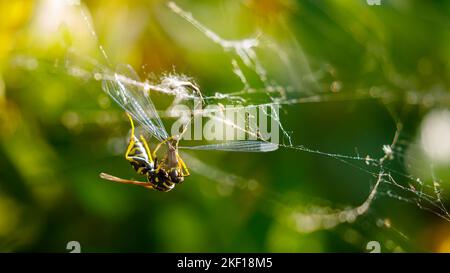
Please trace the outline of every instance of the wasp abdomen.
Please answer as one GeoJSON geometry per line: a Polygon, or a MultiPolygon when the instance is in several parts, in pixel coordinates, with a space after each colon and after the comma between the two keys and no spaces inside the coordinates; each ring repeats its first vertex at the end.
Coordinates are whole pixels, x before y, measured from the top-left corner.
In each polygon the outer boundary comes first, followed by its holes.
{"type": "Polygon", "coordinates": [[[140,140],[133,136],[130,140],[129,147],[126,156],[126,158],[130,163],[136,172],[142,175],[146,175],[154,170],[154,163],[151,159],[144,145],[140,140]]]}
{"type": "Polygon", "coordinates": [[[135,159],[135,161],[130,161],[130,163],[134,169],[137,173],[142,175],[146,175],[150,172],[154,170],[153,165],[143,160],[139,159],[135,159]]]}

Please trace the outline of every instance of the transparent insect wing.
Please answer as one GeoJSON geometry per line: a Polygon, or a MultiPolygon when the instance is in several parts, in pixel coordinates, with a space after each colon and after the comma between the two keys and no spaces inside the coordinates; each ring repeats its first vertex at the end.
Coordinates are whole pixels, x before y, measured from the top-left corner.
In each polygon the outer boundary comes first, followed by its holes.
{"type": "Polygon", "coordinates": [[[268,142],[253,140],[255,141],[249,140],[245,141],[233,141],[215,144],[204,145],[196,146],[184,146],[179,148],[183,149],[198,150],[216,150],[221,151],[244,152],[269,152],[274,151],[278,149],[278,144],[268,142]]]}
{"type": "Polygon", "coordinates": [[[141,125],[152,135],[160,141],[167,139],[168,135],[160,118],[151,100],[147,90],[144,90],[144,87],[136,73],[129,65],[118,65],[113,77],[104,79],[102,87],[107,94],[111,97],[141,125]]]}

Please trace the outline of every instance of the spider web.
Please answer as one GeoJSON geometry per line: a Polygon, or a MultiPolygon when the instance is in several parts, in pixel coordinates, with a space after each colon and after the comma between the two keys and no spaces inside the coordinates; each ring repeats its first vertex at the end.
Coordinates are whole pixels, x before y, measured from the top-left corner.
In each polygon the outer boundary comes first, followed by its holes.
{"type": "MultiPolygon", "coordinates": [[[[194,153],[183,152],[182,156],[189,165],[190,169],[203,176],[218,183],[220,189],[229,192],[235,189],[258,195],[264,193],[264,199],[276,206],[273,216],[299,232],[311,232],[324,229],[331,229],[343,223],[353,223],[360,217],[368,214],[374,201],[379,197],[387,197],[411,204],[436,215],[449,222],[450,215],[445,205],[441,179],[437,177],[431,164],[427,170],[399,171],[393,164],[395,158],[404,162],[412,159],[406,153],[411,146],[421,146],[403,134],[403,123],[397,111],[393,110],[392,103],[402,104],[401,109],[424,102],[420,94],[410,91],[404,96],[394,94],[382,87],[372,86],[349,92],[339,92],[340,82],[333,82],[331,91],[321,91],[319,82],[322,74],[326,74],[329,67],[314,73],[309,68],[308,63],[302,63],[308,73],[302,78],[299,86],[291,86],[277,83],[263,63],[259,54],[261,48],[268,49],[273,54],[279,55],[287,71],[293,66],[282,47],[274,41],[260,32],[250,38],[234,40],[227,40],[203,24],[190,13],[173,2],[169,2],[167,6],[172,12],[202,34],[214,44],[222,48],[224,52],[230,53],[230,63],[233,73],[242,84],[242,90],[232,92],[217,91],[210,95],[199,87],[202,92],[201,96],[189,88],[197,85],[191,77],[173,72],[165,75],[154,81],[147,80],[138,81],[119,75],[123,81],[140,88],[145,92],[157,92],[174,97],[173,106],[181,102],[203,100],[206,105],[232,103],[236,109],[272,109],[264,114],[278,124],[282,135],[282,141],[279,145],[280,150],[293,150],[322,156],[352,167],[355,171],[368,174],[372,179],[372,186],[365,200],[356,206],[341,209],[325,206],[310,204],[307,210],[299,209],[289,204],[273,190],[261,191],[264,185],[256,180],[241,177],[212,166],[197,158],[194,153]],[[294,142],[292,136],[298,134],[285,128],[277,111],[273,111],[273,107],[281,107],[285,114],[290,114],[283,107],[331,101],[339,101],[378,100],[385,106],[395,125],[391,143],[380,143],[381,157],[366,155],[333,153],[311,148],[294,142]],[[263,86],[253,86],[245,71],[253,71],[263,86]],[[431,182],[420,178],[420,172],[432,177],[431,182]]],[[[79,71],[71,74],[100,81],[104,79],[115,79],[114,71],[97,60],[80,56],[96,67],[95,71],[84,70],[71,64],[69,71],[79,71]]],[[[205,116],[261,139],[258,131],[243,127],[215,114],[221,109],[213,110],[196,111],[196,114],[205,116]]],[[[82,15],[93,36],[97,40],[93,25],[86,9],[81,6],[82,15]]],[[[169,118],[178,115],[169,108],[165,110],[158,110],[161,118],[169,118]]],[[[394,229],[388,219],[378,219],[377,226],[394,229]]],[[[405,82],[397,76],[391,78],[402,88],[405,82]]],[[[105,49],[99,46],[105,61],[109,62],[105,49]]],[[[434,100],[442,100],[442,96],[449,97],[443,94],[430,97],[434,100]]],[[[391,75],[396,73],[390,70],[387,74],[391,75]]]]}

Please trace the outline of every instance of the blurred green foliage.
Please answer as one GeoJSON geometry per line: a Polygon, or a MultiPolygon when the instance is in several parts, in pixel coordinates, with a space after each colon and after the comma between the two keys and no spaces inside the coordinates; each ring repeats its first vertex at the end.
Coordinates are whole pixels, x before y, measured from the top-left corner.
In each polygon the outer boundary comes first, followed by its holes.
{"type": "MultiPolygon", "coordinates": [[[[383,251],[450,251],[450,226],[448,222],[415,206],[380,194],[367,214],[352,223],[310,233],[299,233],[286,223],[287,214],[280,207],[307,209],[312,205],[337,208],[359,205],[365,200],[375,179],[366,173],[367,166],[352,166],[332,158],[286,148],[269,154],[244,154],[217,152],[194,152],[190,155],[222,172],[217,179],[231,179],[231,174],[241,176],[244,182],[256,180],[262,187],[256,191],[224,188],[207,173],[194,172],[183,185],[168,193],[153,192],[139,188],[102,181],[97,175],[103,171],[119,176],[138,178],[123,157],[129,125],[122,111],[103,93],[99,82],[67,69],[68,48],[75,48],[78,60],[87,57],[103,62],[97,46],[77,8],[49,0],[36,1],[16,0],[0,2],[0,251],[66,252],[67,241],[80,241],[83,251],[128,252],[202,251],[247,252],[290,252],[365,251],[367,241],[379,240],[383,251]]],[[[281,46],[279,51],[261,50],[262,61],[280,84],[293,86],[301,94],[317,95],[319,102],[284,106],[281,112],[283,125],[292,132],[294,143],[329,153],[351,154],[371,155],[374,159],[383,156],[382,145],[392,142],[398,120],[403,123],[402,140],[406,140],[392,169],[430,180],[427,168],[427,161],[421,153],[409,147],[416,144],[422,117],[432,110],[449,108],[450,1],[382,1],[382,6],[368,6],[365,1],[312,1],[276,0],[206,1],[179,1],[179,5],[190,12],[200,21],[226,39],[240,39],[254,35],[258,30],[281,46]],[[380,98],[359,98],[357,90],[373,90],[372,86],[381,86],[385,91],[380,98]],[[302,86],[303,73],[318,74],[316,87],[302,86]],[[279,64],[283,51],[293,63],[290,68],[279,64]],[[326,100],[329,94],[343,95],[343,100],[326,100]]],[[[93,25],[112,63],[129,63],[144,77],[156,77],[173,70],[193,77],[206,95],[242,90],[242,84],[232,71],[230,55],[167,8],[164,1],[83,1],[91,13],[93,25]]],[[[450,189],[449,164],[435,167],[445,191],[450,189]]],[[[166,104],[169,99],[158,94],[155,104],[166,104]]],[[[385,184],[382,193],[391,189],[385,184]]]]}

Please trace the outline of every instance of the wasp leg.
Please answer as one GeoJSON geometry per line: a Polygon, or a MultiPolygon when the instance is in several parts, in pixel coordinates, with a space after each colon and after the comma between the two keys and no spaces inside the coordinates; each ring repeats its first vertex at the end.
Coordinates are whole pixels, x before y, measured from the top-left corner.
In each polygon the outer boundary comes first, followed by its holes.
{"type": "Polygon", "coordinates": [[[189,176],[190,174],[188,169],[186,165],[179,154],[177,153],[178,164],[180,169],[182,170],[182,176],[189,176]]]}
{"type": "Polygon", "coordinates": [[[116,177],[105,173],[101,173],[100,176],[101,178],[109,181],[114,182],[125,184],[129,184],[141,186],[146,188],[149,189],[155,190],[154,186],[147,182],[136,181],[134,180],[129,180],[116,177]]]}
{"type": "Polygon", "coordinates": [[[166,139],[158,144],[155,148],[152,154],[152,157],[155,158],[156,158],[156,152],[160,149],[161,145],[162,145],[168,142],[173,140],[174,138],[172,137],[170,137],[166,139]]]}
{"type": "Polygon", "coordinates": [[[191,116],[188,122],[185,123],[182,130],[181,131],[178,138],[176,142],[177,147],[179,142],[183,137],[184,135],[187,131],[187,130],[191,124],[194,117],[194,116],[192,113],[191,116]]]}
{"type": "Polygon", "coordinates": [[[135,136],[135,127],[131,116],[129,115],[131,114],[126,113],[129,119],[131,126],[131,131],[130,140],[127,149],[125,153],[125,159],[131,162],[133,162],[134,161],[133,156],[130,156],[134,147],[135,147],[136,141],[138,141],[136,137],[135,136]]]}
{"type": "Polygon", "coordinates": [[[150,162],[153,162],[154,161],[147,142],[143,136],[141,135],[140,134],[140,139],[143,144],[148,157],[150,162]]]}

